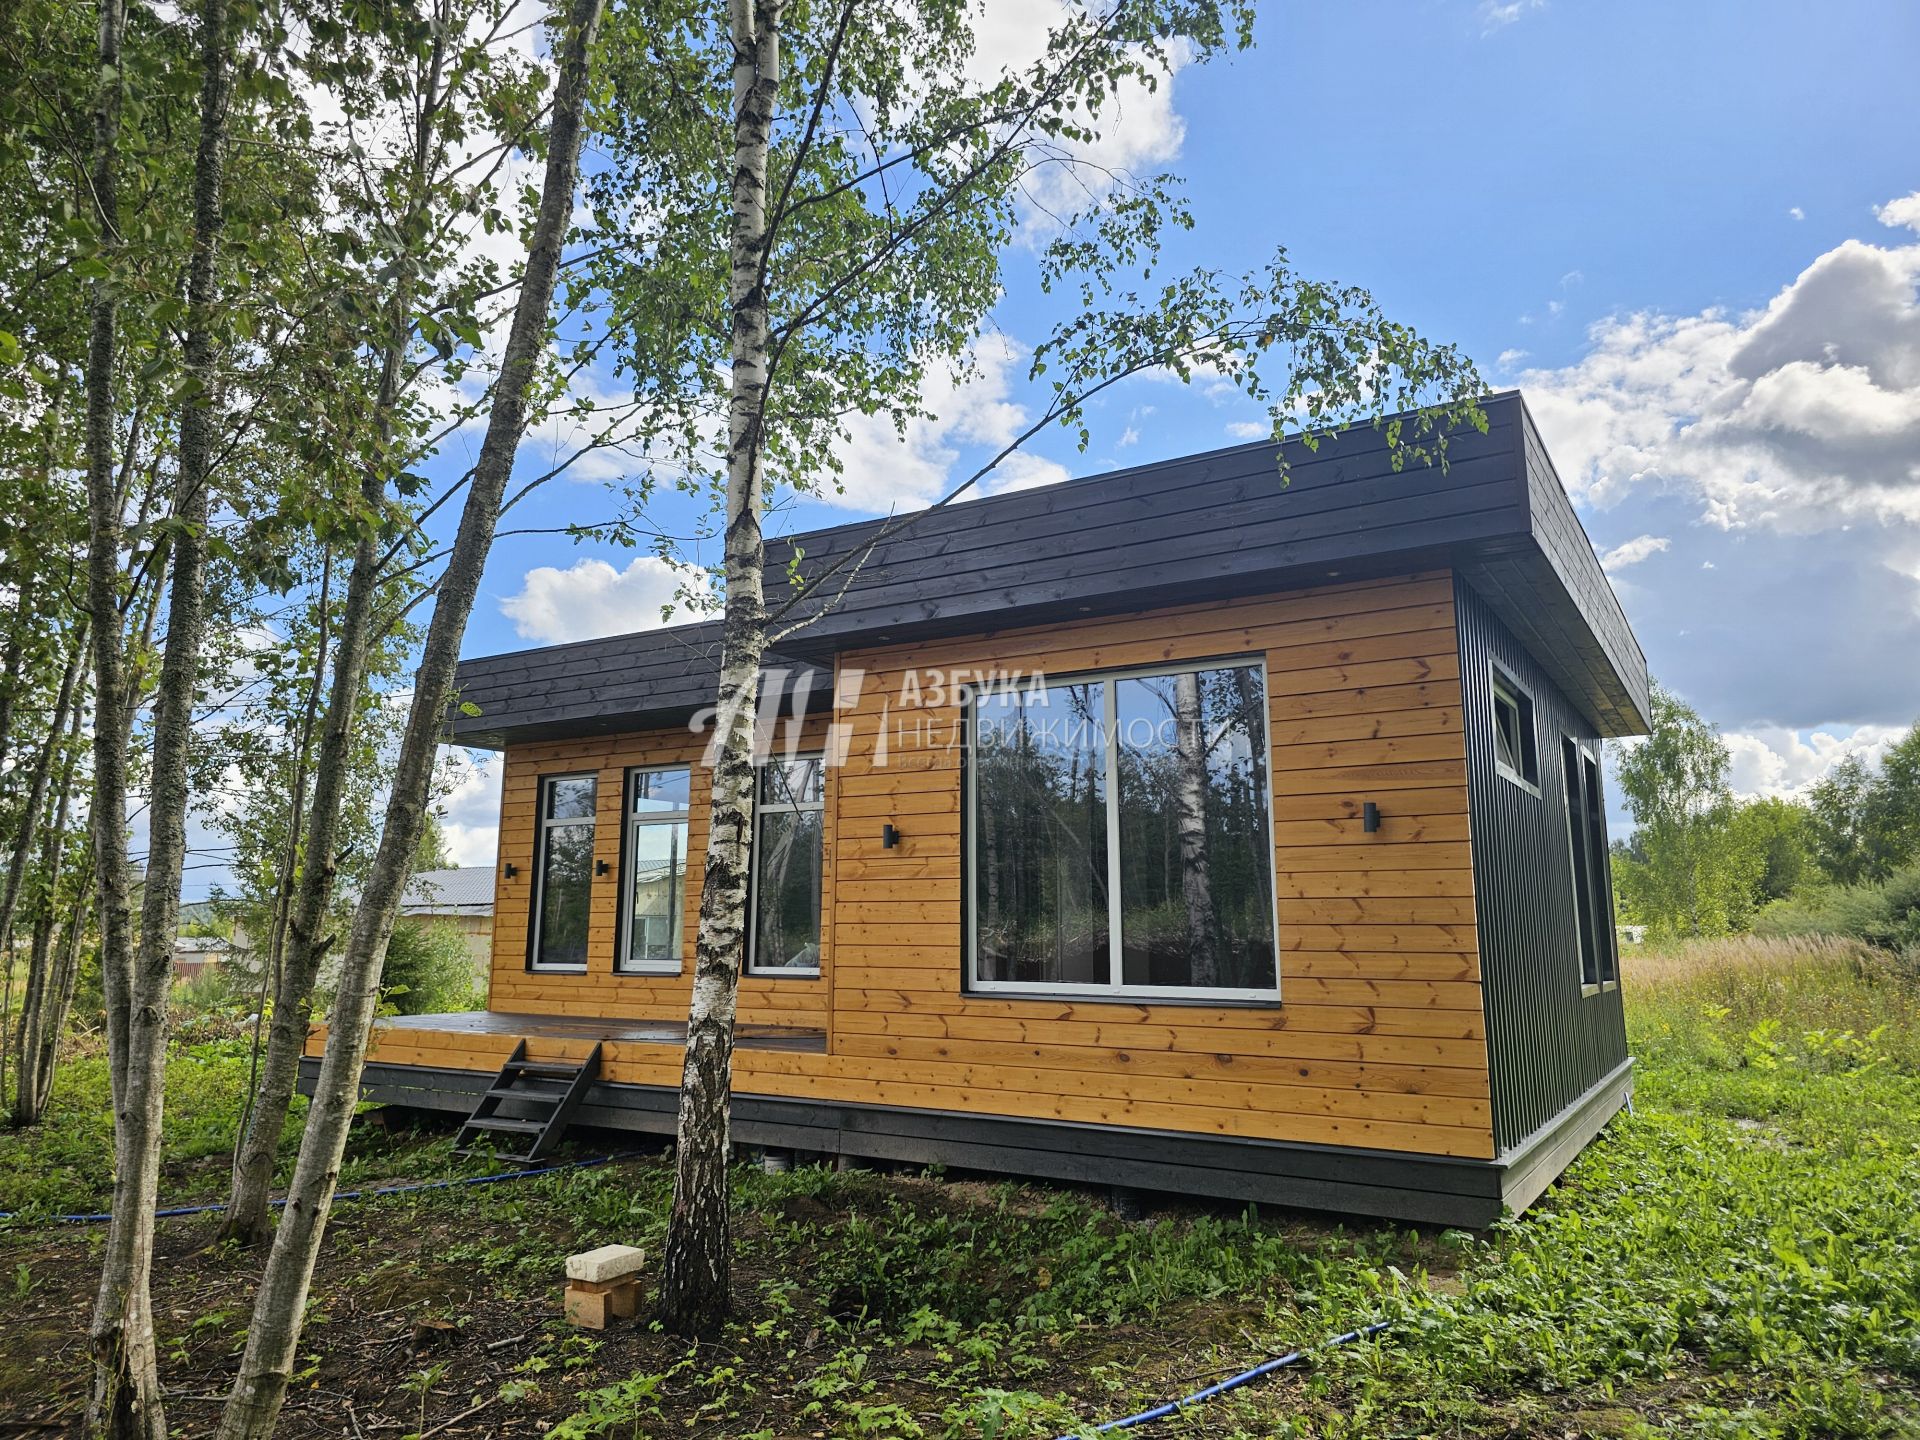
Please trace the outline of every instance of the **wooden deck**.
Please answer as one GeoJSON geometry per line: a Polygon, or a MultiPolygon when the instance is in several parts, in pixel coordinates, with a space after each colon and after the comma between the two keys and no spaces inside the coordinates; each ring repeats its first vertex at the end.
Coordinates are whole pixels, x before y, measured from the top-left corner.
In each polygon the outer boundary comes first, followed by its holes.
{"type": "MultiPolygon", "coordinates": [[[[408,1032],[426,1032],[441,1035],[539,1040],[552,1040],[684,1046],[687,1028],[685,1022],[648,1021],[487,1011],[385,1017],[375,1023],[384,1038],[402,1042],[414,1037],[408,1032]]],[[[735,1027],[735,1048],[824,1054],[827,1045],[824,1029],[744,1023],[735,1027]]]]}

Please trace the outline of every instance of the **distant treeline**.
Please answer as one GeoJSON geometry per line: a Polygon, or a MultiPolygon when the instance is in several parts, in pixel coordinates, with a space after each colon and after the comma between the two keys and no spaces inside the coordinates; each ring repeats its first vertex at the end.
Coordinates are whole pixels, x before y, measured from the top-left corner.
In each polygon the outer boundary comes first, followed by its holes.
{"type": "Polygon", "coordinates": [[[1619,782],[1637,829],[1613,846],[1613,870],[1621,920],[1646,925],[1655,938],[1723,935],[1753,929],[1777,933],[1845,933],[1896,950],[1920,951],[1920,724],[1912,728],[1873,765],[1850,755],[1800,799],[1737,799],[1730,786],[1731,755],[1717,728],[1675,695],[1655,685],[1651,737],[1616,749],[1619,782]]]}

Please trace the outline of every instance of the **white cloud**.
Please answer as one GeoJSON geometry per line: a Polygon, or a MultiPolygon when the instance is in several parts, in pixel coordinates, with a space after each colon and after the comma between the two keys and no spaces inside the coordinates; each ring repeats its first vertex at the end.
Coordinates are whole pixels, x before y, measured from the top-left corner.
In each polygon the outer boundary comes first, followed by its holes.
{"type": "Polygon", "coordinates": [[[442,753],[442,783],[446,787],[436,807],[448,856],[453,863],[461,867],[492,866],[497,856],[500,797],[504,761],[498,754],[447,747],[442,753]]]}
{"type": "MultiPolygon", "coordinates": [[[[520,474],[527,479],[565,465],[561,478],[577,483],[604,483],[621,480],[652,463],[627,443],[644,417],[636,409],[632,392],[607,385],[590,369],[584,369],[569,381],[566,397],[524,434],[518,453],[520,474]]],[[[470,438],[475,457],[486,426],[484,415],[462,430],[463,438],[470,438]]]]}
{"type": "MultiPolygon", "coordinates": [[[[1058,216],[1085,208],[1089,186],[1100,186],[1099,171],[1138,175],[1177,157],[1185,137],[1185,122],[1174,106],[1175,79],[1193,57],[1183,41],[1168,46],[1168,65],[1152,87],[1137,78],[1123,82],[1117,93],[1104,97],[1094,141],[1069,143],[1068,150],[1087,170],[1048,166],[1029,179],[1026,192],[1033,207],[1044,215],[1058,216]]],[[[969,79],[985,86],[1009,70],[1022,71],[1046,55],[1049,35],[1085,16],[1083,8],[1072,0],[1025,0],[985,5],[974,17],[975,50],[966,68],[969,79]]]]}
{"type": "MultiPolygon", "coordinates": [[[[1604,507],[1645,486],[1696,502],[1705,521],[1723,528],[1764,527],[1787,533],[1809,533],[1859,522],[1920,526],[1920,244],[1889,247],[1849,239],[1816,259],[1761,310],[1738,316],[1712,309],[1684,316],[1645,313],[1611,317],[1592,327],[1588,356],[1566,369],[1527,371],[1520,382],[1575,495],[1604,507]]],[[[1920,227],[1920,193],[1879,208],[1883,221],[1920,227]]]]}
{"type": "Polygon", "coordinates": [[[1138,431],[1133,425],[1128,424],[1116,443],[1116,448],[1124,448],[1132,446],[1138,443],[1140,436],[1138,431]]]}
{"type": "Polygon", "coordinates": [[[1072,478],[1071,473],[1066,467],[1046,458],[1023,452],[1017,452],[1005,461],[973,491],[968,492],[968,498],[979,495],[996,495],[1059,483],[1072,478]]]}
{"type": "Polygon", "coordinates": [[[1622,569],[1638,564],[1654,554],[1668,550],[1671,544],[1670,538],[1644,534],[1627,541],[1607,552],[1601,558],[1602,568],[1610,574],[1622,569]]]}
{"type": "MultiPolygon", "coordinates": [[[[1691,522],[1690,563],[1633,569],[1621,595],[1656,673],[1734,733],[1769,736],[1782,758],[1776,785],[1792,785],[1810,761],[1778,737],[1789,732],[1811,750],[1817,733],[1848,735],[1852,726],[1910,724],[1920,709],[1920,669],[1906,660],[1920,651],[1920,242],[1905,232],[1843,242],[1818,255],[1755,309],[1614,315],[1590,328],[1585,356],[1562,368],[1536,367],[1517,376],[1563,478],[1582,510],[1608,513],[1600,528],[1621,536],[1670,536],[1691,522]]],[[[1920,228],[1920,196],[1880,207],[1881,220],[1920,228]]],[[[1764,758],[1754,751],[1744,763],[1759,776],[1764,758]]]]}
{"type": "Polygon", "coordinates": [[[1732,758],[1731,785],[1738,796],[1800,797],[1847,757],[1856,756],[1868,764],[1876,764],[1886,750],[1907,732],[1902,726],[1864,725],[1843,736],[1823,730],[1798,731],[1779,727],[1723,735],[1732,758]]]}
{"type": "Polygon", "coordinates": [[[1230,422],[1226,427],[1226,431],[1229,436],[1237,439],[1253,441],[1271,437],[1272,429],[1270,423],[1248,422],[1230,422]]]}
{"type": "Polygon", "coordinates": [[[1920,190],[1890,201],[1876,208],[1875,215],[1886,226],[1920,231],[1920,190]]]}
{"type": "MultiPolygon", "coordinates": [[[[543,566],[527,571],[520,592],[499,600],[500,608],[523,638],[550,644],[587,639],[660,627],[663,607],[676,603],[683,589],[699,594],[706,589],[704,572],[672,564],[654,556],[638,556],[622,571],[602,559],[584,558],[563,569],[543,566]]],[[[690,617],[684,613],[674,616],[676,623],[690,617]]]]}
{"type": "MultiPolygon", "coordinates": [[[[1016,374],[1026,352],[1008,337],[992,332],[980,338],[971,350],[972,376],[937,371],[928,375],[922,398],[928,415],[910,420],[901,432],[887,416],[853,416],[839,454],[843,467],[840,490],[827,489],[818,497],[827,503],[866,513],[916,509],[935,501],[966,476],[959,466],[963,446],[1005,447],[1033,422],[1028,409],[1012,398],[1016,374]]],[[[1069,478],[1065,467],[1020,450],[1006,460],[976,490],[987,494],[1035,486],[1069,478]]]]}
{"type": "Polygon", "coordinates": [[[1529,353],[1526,349],[1514,348],[1508,348],[1500,352],[1496,359],[1496,366],[1501,369],[1508,370],[1518,366],[1529,357],[1529,353]]]}
{"type": "Polygon", "coordinates": [[[1484,33],[1492,33],[1513,23],[1529,12],[1544,8],[1546,0],[1482,0],[1479,13],[1484,33]]]}
{"type": "Polygon", "coordinates": [[[1797,205],[1789,208],[1788,215],[1796,221],[1803,221],[1805,218],[1805,212],[1803,208],[1797,205]]]}

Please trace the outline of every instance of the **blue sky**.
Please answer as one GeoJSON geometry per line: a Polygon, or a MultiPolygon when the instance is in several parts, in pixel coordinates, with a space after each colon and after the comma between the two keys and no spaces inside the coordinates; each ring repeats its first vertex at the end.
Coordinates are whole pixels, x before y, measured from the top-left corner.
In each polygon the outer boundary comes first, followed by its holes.
{"type": "MultiPolygon", "coordinates": [[[[1494,383],[1524,388],[1658,676],[1727,729],[1743,791],[1801,789],[1848,749],[1873,750],[1920,716],[1920,317],[1920,199],[1920,109],[1920,7],[1896,3],[1823,5],[1427,1],[1266,7],[1255,49],[1228,62],[1182,68],[1158,100],[1128,106],[1123,135],[1141,166],[1184,174],[1199,223],[1177,258],[1237,271],[1285,244],[1302,272],[1371,288],[1392,316],[1467,349],[1494,383]]],[[[995,426],[1033,400],[1019,356],[1054,319],[1016,258],[980,386],[936,396],[942,419],[899,448],[884,434],[859,437],[853,496],[840,504],[798,503],[777,524],[800,529],[922,501],[968,470],[995,426]]],[[[476,654],[656,623],[660,578],[630,569],[633,553],[539,538],[499,543],[465,647],[476,654]]],[[[1243,400],[1143,379],[1115,390],[1094,416],[1094,445],[1082,456],[1064,434],[1036,441],[1021,478],[1075,475],[1226,444],[1264,416],[1243,400]]],[[[489,861],[497,778],[483,767],[451,799],[448,818],[461,859],[489,861]]],[[[547,518],[593,519],[611,510],[599,480],[551,485],[539,504],[547,518]]]]}

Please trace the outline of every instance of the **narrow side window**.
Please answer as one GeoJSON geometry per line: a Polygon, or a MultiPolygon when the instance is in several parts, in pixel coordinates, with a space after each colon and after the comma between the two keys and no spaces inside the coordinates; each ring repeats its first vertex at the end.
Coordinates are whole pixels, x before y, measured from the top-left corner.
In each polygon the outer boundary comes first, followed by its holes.
{"type": "Polygon", "coordinates": [[[1618,980],[1618,964],[1600,766],[1596,757],[1570,737],[1563,739],[1567,823],[1573,874],[1582,984],[1589,988],[1618,980]]]}
{"type": "Polygon", "coordinates": [[[674,974],[680,971],[683,946],[683,900],[686,878],[692,772],[686,767],[633,770],[628,774],[623,892],[623,942],[617,970],[629,973],[674,974]]]}
{"type": "Polygon", "coordinates": [[[540,782],[535,886],[529,963],[533,969],[576,970],[586,967],[595,835],[597,777],[590,775],[543,777],[540,782]]]}
{"type": "Polygon", "coordinates": [[[1610,856],[1606,838],[1601,768],[1595,755],[1585,753],[1583,757],[1586,807],[1585,820],[1588,831],[1588,850],[1591,860],[1593,903],[1596,914],[1596,936],[1598,971],[1602,982],[1618,982],[1617,937],[1611,888],[1610,856]]]}
{"type": "Polygon", "coordinates": [[[1572,865],[1572,877],[1582,985],[1598,986],[1601,975],[1591,879],[1590,842],[1586,816],[1584,756],[1574,739],[1564,738],[1563,745],[1567,822],[1572,865]]]}
{"type": "Polygon", "coordinates": [[[821,756],[771,761],[760,769],[751,873],[752,906],[747,970],[755,974],[819,975],[824,846],[824,770],[821,756]]]}
{"type": "Polygon", "coordinates": [[[1494,668],[1491,673],[1492,705],[1496,767],[1501,774],[1521,785],[1537,790],[1539,779],[1538,756],[1533,703],[1530,695],[1501,670],[1494,668]]]}

